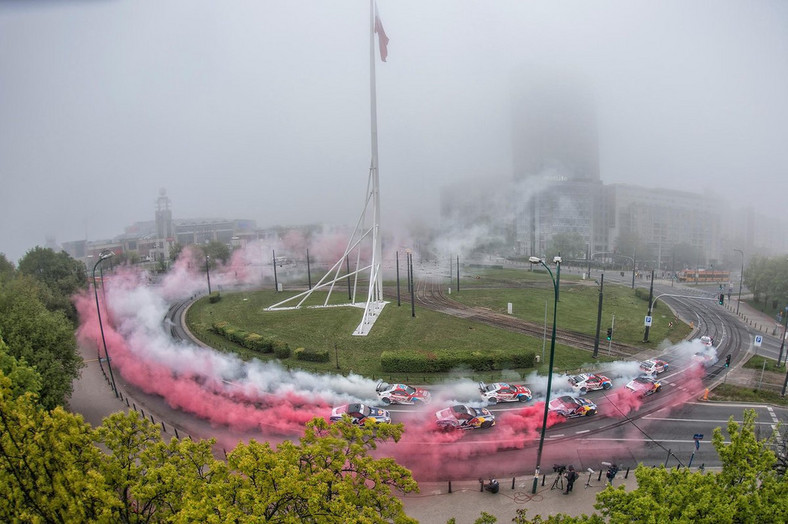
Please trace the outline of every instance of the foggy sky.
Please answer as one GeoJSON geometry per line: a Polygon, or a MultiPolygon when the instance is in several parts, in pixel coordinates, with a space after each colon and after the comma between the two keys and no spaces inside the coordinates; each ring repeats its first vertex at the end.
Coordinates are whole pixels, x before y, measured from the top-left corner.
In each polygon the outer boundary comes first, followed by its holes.
{"type": "MultiPolygon", "coordinates": [[[[0,248],[13,262],[51,235],[59,241],[111,238],[135,221],[152,220],[159,188],[166,188],[175,218],[219,217],[256,219],[258,226],[313,223],[354,224],[363,206],[370,159],[369,80],[369,3],[365,0],[305,0],[298,2],[258,0],[97,1],[0,2],[0,248]]],[[[448,182],[508,178],[512,172],[512,104],[516,77],[553,70],[579,78],[596,100],[601,180],[680,189],[711,195],[702,205],[716,206],[722,197],[778,217],[788,188],[785,177],[788,160],[788,4],[780,1],[547,2],[446,0],[378,0],[379,13],[390,40],[387,63],[376,62],[382,217],[384,231],[415,221],[438,223],[439,189],[448,182]]]]}

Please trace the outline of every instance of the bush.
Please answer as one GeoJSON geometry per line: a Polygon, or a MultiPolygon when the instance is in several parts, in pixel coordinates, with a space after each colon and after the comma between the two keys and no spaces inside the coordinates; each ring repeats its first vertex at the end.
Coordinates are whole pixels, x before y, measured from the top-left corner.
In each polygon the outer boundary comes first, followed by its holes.
{"type": "Polygon", "coordinates": [[[249,333],[243,330],[239,329],[235,329],[230,333],[229,333],[227,338],[231,341],[235,343],[243,346],[245,344],[245,340],[249,333]]]}
{"type": "Polygon", "coordinates": [[[384,372],[425,373],[447,372],[457,368],[469,368],[474,371],[485,371],[500,370],[510,368],[529,368],[534,366],[535,360],[535,353],[518,351],[506,352],[499,350],[477,351],[450,351],[428,352],[416,350],[396,351],[398,352],[384,351],[381,355],[381,366],[384,372]]]}
{"type": "Polygon", "coordinates": [[[260,335],[256,333],[248,333],[245,339],[243,344],[246,348],[257,351],[262,351],[264,342],[264,338],[260,335]]]}
{"type": "Polygon", "coordinates": [[[300,360],[314,362],[328,362],[330,359],[330,355],[328,349],[317,350],[300,347],[293,352],[293,354],[297,360],[300,360]]]}
{"type": "Polygon", "coordinates": [[[216,303],[220,301],[221,297],[219,292],[214,292],[209,295],[209,303],[216,303]]]}
{"type": "Polygon", "coordinates": [[[215,322],[212,326],[213,330],[218,334],[224,336],[225,336],[225,330],[229,327],[230,327],[229,323],[225,321],[220,321],[222,322],[215,322]]]}
{"type": "Polygon", "coordinates": [[[274,340],[272,345],[273,351],[276,357],[280,359],[284,359],[289,358],[291,353],[289,345],[285,342],[280,340],[274,340]]]}

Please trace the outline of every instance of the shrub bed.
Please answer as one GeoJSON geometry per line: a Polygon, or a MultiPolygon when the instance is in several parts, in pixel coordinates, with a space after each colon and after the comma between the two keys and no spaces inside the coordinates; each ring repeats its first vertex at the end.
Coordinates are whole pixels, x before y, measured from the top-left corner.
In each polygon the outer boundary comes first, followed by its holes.
{"type": "Polygon", "coordinates": [[[298,347],[293,353],[297,361],[300,360],[314,362],[328,362],[330,358],[329,350],[325,349],[317,350],[313,349],[309,349],[302,347],[298,347]]]}
{"type": "Polygon", "coordinates": [[[384,372],[429,373],[446,372],[459,368],[468,368],[474,371],[486,371],[533,367],[535,362],[535,352],[509,352],[501,350],[469,351],[433,351],[405,350],[396,352],[384,351],[381,355],[381,366],[384,372]]]}

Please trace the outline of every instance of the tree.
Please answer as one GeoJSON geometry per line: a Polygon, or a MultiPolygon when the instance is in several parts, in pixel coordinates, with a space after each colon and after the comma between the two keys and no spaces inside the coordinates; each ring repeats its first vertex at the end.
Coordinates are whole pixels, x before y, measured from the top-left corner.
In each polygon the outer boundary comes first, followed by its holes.
{"type": "Polygon", "coordinates": [[[212,267],[214,266],[216,261],[220,261],[224,264],[230,259],[230,251],[226,244],[212,240],[211,242],[201,247],[204,255],[210,256],[212,263],[212,267]]]}
{"type": "Polygon", "coordinates": [[[25,275],[29,275],[42,284],[47,292],[40,295],[42,299],[50,310],[58,309],[63,311],[76,326],[77,318],[76,310],[71,300],[72,296],[81,290],[86,288],[88,283],[86,269],[83,263],[74,259],[65,252],[56,253],[51,249],[38,247],[29,250],[19,262],[18,273],[25,275]]]}
{"type": "Polygon", "coordinates": [[[38,395],[41,388],[41,377],[35,370],[26,363],[24,359],[18,360],[8,353],[8,347],[0,335],[0,370],[11,382],[10,398],[17,398],[28,392],[38,395]]]}
{"type": "Polygon", "coordinates": [[[621,486],[617,488],[608,487],[597,495],[595,507],[601,514],[577,517],[558,515],[528,520],[524,510],[519,510],[514,522],[521,524],[538,523],[676,522],[710,523],[737,522],[788,522],[788,480],[775,468],[776,458],[770,449],[772,438],[759,440],[755,430],[755,410],[745,410],[741,424],[737,424],[731,416],[727,425],[730,443],[726,443],[720,427],[714,430],[712,442],[722,461],[722,470],[719,474],[683,469],[652,468],[641,465],[635,470],[638,488],[628,492],[621,486]]]}
{"type": "MultiPolygon", "coordinates": [[[[168,443],[161,440],[160,428],[141,416],[136,411],[116,413],[106,418],[95,433],[95,439],[109,450],[109,454],[103,456],[102,470],[108,485],[119,501],[118,521],[127,523],[173,521],[189,504],[205,504],[203,497],[217,472],[220,478],[226,478],[227,472],[226,464],[216,460],[211,453],[215,440],[194,442],[190,439],[179,440],[173,437],[168,443]]],[[[219,495],[226,496],[225,490],[218,490],[219,495]]]]}
{"type": "Polygon", "coordinates": [[[68,413],[59,407],[50,412],[39,407],[34,394],[29,392],[14,398],[10,379],[0,372],[0,483],[3,487],[3,495],[0,499],[0,519],[4,522],[116,522],[114,515],[118,503],[100,471],[101,451],[94,445],[91,429],[80,416],[68,413]]]}
{"type": "Polygon", "coordinates": [[[598,495],[596,507],[611,521],[636,521],[667,522],[674,521],[699,522],[785,522],[788,517],[788,486],[773,468],[776,462],[775,456],[769,448],[769,440],[758,440],[755,433],[755,410],[745,410],[741,426],[730,417],[727,427],[730,443],[726,444],[720,427],[714,430],[712,442],[722,461],[722,471],[718,474],[708,474],[681,469],[677,471],[639,466],[635,473],[639,488],[628,493],[622,489],[609,488],[598,495]]]}
{"type": "Polygon", "coordinates": [[[73,327],[61,311],[49,311],[39,299],[42,287],[29,276],[19,276],[13,280],[0,286],[0,331],[8,348],[8,354],[19,360],[23,360],[38,371],[41,377],[40,402],[45,408],[50,409],[63,404],[72,391],[72,381],[77,377],[79,370],[84,364],[78,353],[73,327]]]}
{"type": "Polygon", "coordinates": [[[16,270],[14,264],[8,260],[4,254],[0,252],[0,283],[5,282],[13,278],[16,270]]]}
{"type": "Polygon", "coordinates": [[[323,419],[315,418],[308,423],[299,445],[285,440],[275,450],[267,443],[240,444],[228,457],[229,474],[223,482],[212,482],[209,486],[210,493],[202,493],[202,500],[211,500],[211,504],[195,502],[186,504],[178,519],[184,522],[205,521],[211,519],[218,522],[272,521],[287,522],[416,522],[405,515],[401,501],[392,495],[392,489],[405,493],[419,490],[409,471],[389,458],[375,459],[368,454],[380,442],[390,440],[398,441],[403,431],[403,425],[377,424],[353,425],[348,418],[330,425],[323,419]]]}
{"type": "Polygon", "coordinates": [[[582,236],[578,233],[559,233],[552,236],[547,252],[548,260],[552,260],[554,256],[560,255],[566,259],[578,259],[585,258],[586,250],[586,244],[582,236]]]}

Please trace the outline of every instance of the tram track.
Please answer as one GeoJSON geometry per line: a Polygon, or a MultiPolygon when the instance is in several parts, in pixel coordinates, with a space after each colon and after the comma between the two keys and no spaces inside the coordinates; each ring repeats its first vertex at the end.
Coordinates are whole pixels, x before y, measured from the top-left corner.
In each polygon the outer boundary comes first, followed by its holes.
{"type": "MultiPolygon", "coordinates": [[[[545,331],[543,325],[521,319],[514,316],[498,313],[485,308],[468,306],[454,300],[445,294],[440,283],[427,279],[418,279],[415,283],[414,295],[416,303],[421,307],[460,318],[472,320],[483,324],[537,338],[543,338],[545,331]]],[[[556,343],[587,351],[593,352],[596,337],[563,329],[556,329],[556,343]]],[[[632,357],[643,349],[638,347],[611,341],[609,345],[609,354],[622,357],[632,357]]],[[[410,302],[409,296],[404,300],[410,302]]]]}

